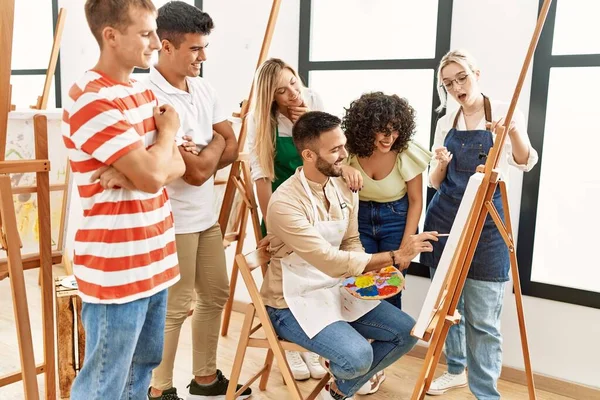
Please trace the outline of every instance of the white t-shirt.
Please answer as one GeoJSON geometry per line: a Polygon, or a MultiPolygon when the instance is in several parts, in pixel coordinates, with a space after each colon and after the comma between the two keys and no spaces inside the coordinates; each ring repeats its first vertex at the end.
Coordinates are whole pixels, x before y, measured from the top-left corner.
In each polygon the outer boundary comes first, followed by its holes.
{"type": "MultiPolygon", "coordinates": [[[[518,109],[516,109],[513,118],[517,129],[523,137],[524,142],[528,144],[530,148],[529,157],[525,165],[518,164],[514,159],[510,137],[506,136],[503,152],[498,165],[504,181],[508,180],[509,164],[526,173],[534,167],[538,160],[538,152],[532,147],[527,133],[524,116],[518,109]]],[[[444,141],[446,136],[452,127],[458,110],[446,114],[438,120],[432,149],[432,153],[437,148],[444,146],[444,141]]],[[[498,121],[507,114],[510,104],[506,102],[490,100],[493,121],[498,121]]],[[[459,130],[467,130],[464,113],[461,113],[456,128],[459,130]]],[[[481,130],[485,130],[485,117],[482,118],[475,129],[481,130]]],[[[433,170],[437,165],[437,160],[432,159],[429,170],[433,170]]]]}
{"type": "MultiPolygon", "coordinates": [[[[250,157],[251,177],[253,181],[267,177],[267,175],[261,167],[258,161],[258,155],[254,148],[256,139],[256,127],[252,111],[247,116],[247,147],[250,157]]],[[[306,88],[302,92],[302,96],[306,105],[310,111],[323,111],[324,108],[322,100],[318,94],[310,89],[306,88]]],[[[292,133],[293,123],[286,116],[281,113],[278,113],[277,118],[278,128],[280,137],[292,137],[292,133]]]]}
{"type": "MultiPolygon", "coordinates": [[[[219,104],[216,92],[212,86],[203,78],[187,78],[189,92],[183,91],[172,86],[156,69],[151,67],[149,76],[148,85],[153,91],[158,99],[159,104],[170,104],[178,112],[181,128],[177,134],[176,139],[178,146],[183,142],[182,137],[186,135],[191,136],[200,151],[213,139],[213,125],[225,121],[226,117],[219,104]]],[[[213,226],[217,221],[218,216],[214,212],[214,178],[212,177],[200,186],[189,185],[181,177],[167,185],[167,191],[171,202],[175,223],[175,234],[181,234],[201,232],[213,226]]]]}

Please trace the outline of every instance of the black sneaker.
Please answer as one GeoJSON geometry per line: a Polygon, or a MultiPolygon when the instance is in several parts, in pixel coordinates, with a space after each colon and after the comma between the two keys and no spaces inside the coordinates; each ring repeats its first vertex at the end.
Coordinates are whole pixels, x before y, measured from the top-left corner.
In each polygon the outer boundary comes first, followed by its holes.
{"type": "Polygon", "coordinates": [[[167,389],[163,391],[161,396],[156,397],[152,397],[150,394],[150,387],[148,390],[148,399],[151,400],[184,400],[178,396],[176,388],[172,387],[174,388],[167,389]]]}
{"type": "MultiPolygon", "coordinates": [[[[189,392],[188,400],[224,400],[229,383],[229,379],[225,378],[220,370],[217,370],[217,381],[210,385],[199,385],[193,378],[188,386],[189,392]]],[[[252,392],[251,388],[247,388],[241,395],[237,397],[237,400],[246,399],[251,396],[252,392]]],[[[238,390],[243,386],[238,384],[236,390],[238,390]]]]}

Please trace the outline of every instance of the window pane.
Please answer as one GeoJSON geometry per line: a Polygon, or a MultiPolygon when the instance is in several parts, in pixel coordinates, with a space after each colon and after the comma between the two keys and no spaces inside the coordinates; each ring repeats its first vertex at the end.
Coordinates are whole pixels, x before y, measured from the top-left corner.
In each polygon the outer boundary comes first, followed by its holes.
{"type": "Polygon", "coordinates": [[[48,65],[53,41],[52,8],[52,2],[49,0],[28,0],[26,1],[15,1],[15,11],[13,33],[12,58],[11,61],[12,69],[46,69],[48,65]]]}
{"type": "MultiPolygon", "coordinates": [[[[396,94],[407,99],[412,107],[416,110],[417,121],[417,129],[413,140],[428,149],[430,148],[431,117],[432,113],[433,75],[435,71],[429,70],[356,70],[334,71],[311,71],[309,75],[310,87],[320,94],[324,101],[325,111],[335,114],[341,118],[344,114],[344,108],[348,107],[352,101],[358,98],[364,93],[375,91],[382,91],[387,94],[396,94]]],[[[424,199],[426,199],[426,184],[428,180],[427,171],[423,177],[424,185],[424,199]]],[[[423,211],[420,226],[421,232],[424,215],[423,211]]]]}
{"type": "Polygon", "coordinates": [[[598,258],[589,252],[596,235],[596,227],[600,225],[600,215],[596,209],[600,195],[600,182],[597,171],[597,159],[593,150],[600,148],[600,138],[595,127],[597,112],[596,93],[600,92],[600,67],[587,68],[552,68],[550,76],[544,140],[543,157],[541,164],[540,183],[531,281],[600,292],[600,272],[598,258]]]}
{"type": "MultiPolygon", "coordinates": [[[[45,75],[11,75],[12,97],[11,103],[16,106],[17,109],[22,108],[28,108],[37,103],[38,96],[41,96],[44,87],[45,75]]],[[[55,93],[55,81],[53,78],[52,81],[47,106],[47,108],[56,108],[55,93]]]]}
{"type": "Polygon", "coordinates": [[[438,0],[433,0],[321,0],[312,2],[310,61],[351,60],[368,60],[434,58],[435,52],[438,0]]]}
{"type": "Polygon", "coordinates": [[[557,7],[555,28],[552,53],[555,55],[578,54],[600,54],[600,25],[597,20],[600,13],[600,2],[597,0],[558,0],[557,7]]]}
{"type": "Polygon", "coordinates": [[[429,147],[432,105],[433,81],[433,70],[361,70],[311,71],[309,77],[310,87],[319,93],[323,99],[326,111],[342,117],[344,113],[344,108],[349,106],[350,102],[360,97],[365,92],[382,91],[387,94],[396,94],[407,99],[417,113],[417,131],[414,139],[425,147],[429,147]]]}

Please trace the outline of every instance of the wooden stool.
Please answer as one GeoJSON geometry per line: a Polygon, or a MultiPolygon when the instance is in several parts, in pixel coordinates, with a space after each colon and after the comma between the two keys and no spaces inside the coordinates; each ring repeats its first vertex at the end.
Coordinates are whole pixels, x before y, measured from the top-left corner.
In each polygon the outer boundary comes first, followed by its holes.
{"type": "Polygon", "coordinates": [[[71,386],[76,375],[83,363],[85,346],[85,336],[83,326],[81,320],[81,312],[82,302],[78,295],[78,290],[62,286],[61,282],[64,276],[60,276],[55,278],[56,330],[57,334],[58,366],[58,374],[60,397],[62,399],[69,398],[71,386]],[[75,318],[77,322],[77,327],[75,330],[75,318]]]}

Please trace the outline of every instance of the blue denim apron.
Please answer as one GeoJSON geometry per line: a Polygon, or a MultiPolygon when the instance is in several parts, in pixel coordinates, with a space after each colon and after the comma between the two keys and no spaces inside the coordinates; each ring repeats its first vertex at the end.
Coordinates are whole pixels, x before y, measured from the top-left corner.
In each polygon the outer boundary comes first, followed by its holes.
{"type": "MultiPolygon", "coordinates": [[[[453,156],[448,168],[447,174],[427,208],[424,226],[424,231],[437,231],[441,233],[449,233],[452,226],[469,179],[476,171],[477,166],[483,164],[493,144],[493,136],[491,132],[486,130],[469,130],[463,131],[456,129],[462,109],[457,112],[453,127],[445,138],[444,145],[453,156]]],[[[483,281],[490,281],[503,282],[509,280],[508,275],[510,259],[507,247],[491,217],[488,214],[467,278],[483,281]]],[[[448,237],[440,237],[438,242],[433,242],[433,252],[421,254],[420,262],[432,268],[437,267],[448,237]]],[[[493,202],[500,216],[504,221],[504,214],[500,192],[496,190],[493,197],[493,202]]],[[[491,107],[488,98],[484,96],[484,104],[486,122],[492,122],[491,107]]]]}

